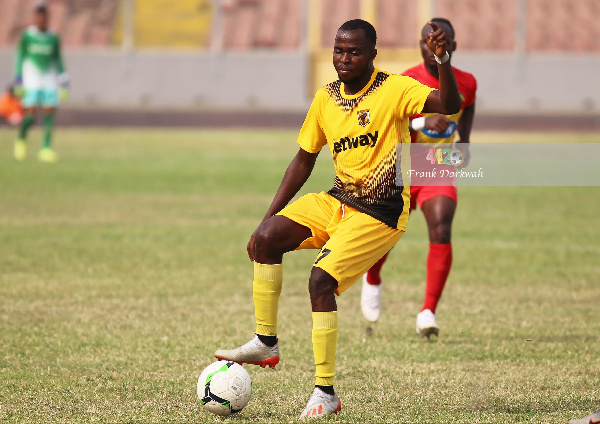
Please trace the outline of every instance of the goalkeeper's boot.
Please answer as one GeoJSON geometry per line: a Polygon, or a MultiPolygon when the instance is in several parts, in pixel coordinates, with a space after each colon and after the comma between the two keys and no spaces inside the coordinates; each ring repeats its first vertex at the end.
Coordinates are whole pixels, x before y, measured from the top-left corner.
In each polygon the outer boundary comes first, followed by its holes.
{"type": "Polygon", "coordinates": [[[431,335],[439,336],[439,327],[435,320],[435,316],[431,310],[427,309],[422,311],[417,315],[416,326],[416,330],[417,334],[421,337],[426,337],[429,339],[431,335]]]}
{"type": "Polygon", "coordinates": [[[242,364],[246,363],[247,364],[259,365],[263,368],[267,366],[274,368],[279,362],[279,350],[277,341],[272,347],[266,345],[256,336],[245,344],[237,348],[230,350],[217,350],[214,355],[217,359],[236,362],[242,364]]]}
{"type": "Polygon", "coordinates": [[[600,424],[600,410],[599,410],[590,415],[587,416],[579,419],[574,419],[569,421],[569,424],[600,424]]]}
{"type": "Polygon", "coordinates": [[[320,388],[315,387],[306,407],[302,413],[299,419],[306,419],[322,417],[327,415],[336,414],[341,410],[341,402],[336,393],[332,395],[325,393],[320,388]]]}
{"type": "Polygon", "coordinates": [[[27,155],[27,149],[26,142],[22,139],[17,139],[14,144],[14,156],[16,160],[21,161],[25,160],[27,155]]]}
{"type": "Polygon", "coordinates": [[[56,162],[58,160],[58,156],[56,152],[50,148],[48,147],[43,147],[38,153],[38,157],[39,161],[43,162],[52,163],[56,162]]]}

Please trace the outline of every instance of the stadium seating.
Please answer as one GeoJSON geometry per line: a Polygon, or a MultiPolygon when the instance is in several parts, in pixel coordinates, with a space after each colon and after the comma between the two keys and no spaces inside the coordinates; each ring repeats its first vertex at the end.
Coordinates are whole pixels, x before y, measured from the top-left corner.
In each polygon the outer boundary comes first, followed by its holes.
{"type": "MultiPolygon", "coordinates": [[[[319,47],[328,49],[340,24],[346,20],[361,16],[362,0],[222,0],[218,3],[211,0],[135,0],[135,47],[189,47],[244,51],[254,49],[297,49],[302,46],[303,35],[311,23],[320,22],[318,42],[319,47]],[[321,15],[317,22],[314,16],[305,19],[308,3],[314,1],[321,15]]],[[[461,51],[490,51],[511,52],[520,47],[528,52],[600,52],[600,26],[596,21],[600,11],[600,2],[596,0],[526,0],[524,9],[526,19],[520,21],[520,0],[437,0],[432,3],[436,15],[451,19],[457,29],[461,51]],[[525,43],[518,45],[518,33],[526,34],[525,43]]],[[[120,45],[122,38],[122,0],[45,0],[50,9],[50,27],[60,33],[65,47],[76,47],[120,45]]],[[[426,0],[374,0],[380,48],[414,48],[426,0]]],[[[0,46],[14,46],[22,30],[31,23],[31,10],[40,0],[0,0],[0,46]]]]}
{"type": "Polygon", "coordinates": [[[321,3],[321,47],[330,48],[338,28],[345,21],[356,18],[360,16],[360,0],[323,0],[321,3]]]}
{"type": "MultiPolygon", "coordinates": [[[[135,4],[135,46],[140,47],[196,48],[206,47],[210,34],[212,15],[212,0],[147,0],[141,1],[137,0],[135,4]]],[[[118,44],[120,39],[117,35],[115,39],[118,44]]],[[[117,33],[122,29],[118,27],[117,33]]]]}
{"type": "MultiPolygon", "coordinates": [[[[600,3],[596,0],[579,0],[575,2],[568,0],[526,0],[524,31],[526,35],[525,49],[529,52],[600,52],[600,25],[596,22],[600,11],[600,3]]],[[[512,51],[517,48],[517,25],[519,25],[519,0],[465,0],[461,1],[445,0],[437,0],[437,15],[450,18],[459,33],[461,50],[512,51]]]]}
{"type": "Polygon", "coordinates": [[[303,0],[225,0],[220,11],[222,21],[221,40],[212,40],[212,42],[227,50],[245,50],[259,48],[296,49],[300,47],[303,21],[303,0]]]}
{"type": "Polygon", "coordinates": [[[580,0],[573,2],[558,0],[530,0],[527,5],[527,51],[564,51],[585,53],[590,52],[600,52],[600,26],[597,21],[600,13],[600,3],[596,0],[580,0]]]}
{"type": "Polygon", "coordinates": [[[517,0],[487,0],[483,3],[479,0],[465,0],[458,2],[447,0],[438,0],[437,15],[451,20],[457,32],[456,36],[460,43],[458,47],[463,51],[467,50],[510,51],[516,49],[517,0]]]}
{"type": "Polygon", "coordinates": [[[417,35],[422,24],[419,21],[417,6],[417,2],[410,0],[380,0],[377,4],[378,47],[403,48],[413,48],[417,46],[417,35]]]}
{"type": "MultiPolygon", "coordinates": [[[[60,34],[65,47],[101,46],[110,46],[112,30],[117,12],[119,0],[47,0],[46,4],[50,11],[50,28],[60,34]]],[[[32,12],[35,6],[40,1],[34,0],[1,0],[0,5],[0,46],[10,46],[15,44],[23,29],[32,24],[32,12]]]]}
{"type": "Polygon", "coordinates": [[[19,27],[15,27],[17,22],[19,21],[18,16],[20,12],[20,8],[21,0],[5,0],[0,3],[0,45],[8,45],[14,43],[18,34],[19,27]]]}

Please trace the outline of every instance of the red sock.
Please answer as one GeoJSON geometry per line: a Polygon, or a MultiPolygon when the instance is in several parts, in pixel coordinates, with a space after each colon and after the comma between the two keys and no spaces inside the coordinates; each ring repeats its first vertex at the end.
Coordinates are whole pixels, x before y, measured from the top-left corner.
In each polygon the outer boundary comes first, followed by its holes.
{"type": "Polygon", "coordinates": [[[452,262],[452,246],[450,242],[447,244],[430,244],[429,252],[427,260],[427,272],[425,298],[422,311],[428,309],[435,313],[437,305],[440,299],[450,271],[452,262]]]}
{"type": "Polygon", "coordinates": [[[381,285],[381,277],[380,273],[381,269],[387,258],[388,254],[387,252],[383,257],[370,268],[367,272],[367,283],[373,285],[381,285]]]}

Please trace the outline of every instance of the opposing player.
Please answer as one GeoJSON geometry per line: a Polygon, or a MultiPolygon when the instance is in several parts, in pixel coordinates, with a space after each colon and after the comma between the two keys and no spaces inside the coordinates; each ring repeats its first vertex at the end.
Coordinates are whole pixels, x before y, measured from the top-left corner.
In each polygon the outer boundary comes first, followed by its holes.
{"type": "Polygon", "coordinates": [[[387,73],[374,68],[373,62],[377,54],[375,29],[368,22],[358,19],[345,22],[337,32],[333,52],[333,61],[339,80],[322,87],[316,94],[298,137],[299,151],[289,165],[278,190],[263,220],[251,237],[247,247],[249,256],[254,263],[253,293],[256,321],[256,336],[246,344],[233,350],[218,350],[214,355],[220,359],[274,367],[279,361],[277,322],[278,302],[282,286],[282,261],[284,253],[297,249],[311,248],[320,250],[313,265],[308,286],[312,309],[312,338],[316,372],[315,387],[301,418],[311,418],[337,413],[342,406],[333,386],[338,326],[336,297],[347,289],[400,239],[407,223],[409,195],[407,187],[396,186],[396,143],[411,141],[407,122],[410,116],[423,112],[453,114],[460,110],[460,97],[452,70],[448,62],[446,34],[434,24],[426,37],[428,48],[437,55],[440,81],[440,90],[435,90],[407,77],[387,73]],[[326,145],[330,148],[336,173],[334,187],[327,192],[308,194],[286,206],[308,179],[320,150],[326,145]]]}
{"type": "MultiPolygon", "coordinates": [[[[452,264],[451,227],[457,204],[457,190],[455,184],[446,186],[411,186],[411,209],[415,209],[418,204],[424,214],[428,226],[430,246],[427,261],[427,271],[425,297],[421,312],[417,315],[416,330],[421,337],[429,337],[433,334],[438,335],[439,327],[435,320],[436,308],[441,297],[452,264]]],[[[461,109],[458,113],[450,114],[425,113],[416,115],[410,122],[410,130],[413,143],[453,143],[457,131],[459,135],[460,148],[464,156],[463,167],[468,161],[468,146],[475,110],[476,80],[472,75],[453,67],[461,97],[461,109]]],[[[361,302],[362,311],[367,320],[374,322],[378,320],[381,309],[381,280],[380,271],[387,258],[387,253],[364,275],[361,302]]],[[[432,88],[440,88],[441,78],[435,58],[427,46],[427,38],[430,31],[430,25],[426,24],[421,31],[420,48],[424,62],[402,73],[432,88]]],[[[431,21],[445,32],[449,56],[456,50],[453,25],[447,19],[435,18],[431,21]]]]}
{"type": "Polygon", "coordinates": [[[25,159],[27,154],[26,139],[28,131],[35,121],[36,110],[40,108],[43,113],[43,142],[42,147],[38,154],[38,160],[45,162],[53,162],[57,161],[57,155],[51,146],[55,111],[59,103],[59,97],[64,101],[68,96],[69,79],[65,69],[61,54],[60,38],[48,30],[48,9],[44,6],[37,6],[34,13],[34,24],[26,29],[20,39],[17,52],[15,71],[15,93],[22,97],[22,104],[25,111],[25,115],[20,127],[18,139],[14,142],[14,158],[20,161],[25,159]]]}

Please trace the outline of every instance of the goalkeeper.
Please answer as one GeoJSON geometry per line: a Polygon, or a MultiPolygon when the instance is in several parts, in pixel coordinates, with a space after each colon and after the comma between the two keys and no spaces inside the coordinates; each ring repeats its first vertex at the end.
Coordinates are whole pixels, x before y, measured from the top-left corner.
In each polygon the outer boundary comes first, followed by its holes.
{"type": "Polygon", "coordinates": [[[64,101],[68,96],[68,88],[69,80],[62,60],[59,37],[48,30],[48,9],[44,6],[37,6],[34,11],[34,25],[29,27],[23,32],[18,45],[15,70],[15,93],[18,97],[22,97],[22,104],[25,111],[25,115],[19,130],[19,134],[14,146],[14,155],[17,160],[22,161],[27,157],[26,139],[28,131],[34,123],[36,110],[40,108],[43,113],[43,143],[38,155],[38,159],[43,162],[55,162],[58,158],[56,153],[51,147],[55,113],[60,100],[64,101]]]}

